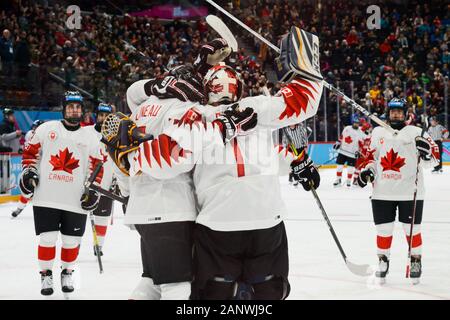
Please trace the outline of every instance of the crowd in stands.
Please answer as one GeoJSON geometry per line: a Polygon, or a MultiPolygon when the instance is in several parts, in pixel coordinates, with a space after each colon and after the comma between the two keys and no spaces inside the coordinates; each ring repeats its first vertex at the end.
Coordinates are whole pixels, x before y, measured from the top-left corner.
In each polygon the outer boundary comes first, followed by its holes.
{"type": "MultiPolygon", "coordinates": [[[[392,1],[380,1],[376,3],[381,9],[380,29],[369,30],[366,24],[368,16],[366,9],[372,2],[363,1],[327,0],[318,2],[297,0],[289,1],[258,0],[245,5],[235,1],[229,4],[228,8],[248,25],[273,43],[277,43],[292,27],[296,26],[318,35],[321,47],[321,65],[322,73],[328,82],[339,85],[349,95],[353,96],[356,101],[381,115],[384,111],[386,104],[394,95],[406,98],[412,105],[411,116],[414,122],[420,124],[424,111],[428,115],[436,115],[443,121],[444,112],[445,82],[448,84],[450,56],[449,48],[450,40],[450,5],[439,1],[409,1],[404,4],[396,4],[392,1]]],[[[274,57],[272,51],[245,31],[240,34],[253,44],[264,64],[271,64],[274,57]]],[[[340,100],[341,117],[350,119],[351,110],[346,110],[345,102],[340,100]]],[[[328,125],[335,123],[336,115],[336,108],[329,108],[328,125]]],[[[335,105],[336,96],[329,96],[330,102],[335,105]]],[[[319,116],[319,122],[322,127],[324,118],[319,116]]]]}
{"type": "MultiPolygon", "coordinates": [[[[225,6],[247,24],[275,44],[294,25],[319,35],[321,47],[321,68],[326,80],[338,86],[358,102],[380,115],[384,113],[386,102],[394,96],[403,96],[411,102],[410,119],[419,125],[424,113],[438,115],[443,122],[445,87],[449,75],[450,7],[436,0],[424,2],[409,1],[407,5],[396,5],[388,1],[381,1],[381,30],[369,30],[366,25],[368,4],[363,1],[326,0],[318,1],[233,0],[225,6]]],[[[15,72],[25,78],[30,66],[36,66],[42,79],[48,76],[48,71],[63,77],[66,86],[74,84],[93,94],[95,99],[102,99],[118,105],[120,111],[125,106],[124,95],[126,88],[136,80],[162,74],[169,68],[185,62],[194,62],[200,45],[213,37],[204,19],[191,24],[177,20],[167,22],[150,18],[134,17],[127,15],[107,15],[94,7],[89,14],[84,14],[80,30],[69,30],[65,24],[67,15],[63,6],[46,7],[31,1],[22,1],[20,8],[17,12],[0,11],[0,54],[2,69],[1,74],[5,76],[15,72]]],[[[252,55],[242,49],[229,60],[241,74],[246,84],[245,95],[254,95],[266,92],[275,93],[280,86],[268,80],[267,69],[272,67],[274,53],[243,30],[237,35],[254,46],[256,54],[252,55]]],[[[327,114],[328,140],[333,140],[337,132],[337,102],[341,111],[339,115],[343,125],[354,111],[327,91],[327,114]]],[[[317,140],[324,139],[325,114],[321,111],[315,120],[319,133],[317,140]]]]}

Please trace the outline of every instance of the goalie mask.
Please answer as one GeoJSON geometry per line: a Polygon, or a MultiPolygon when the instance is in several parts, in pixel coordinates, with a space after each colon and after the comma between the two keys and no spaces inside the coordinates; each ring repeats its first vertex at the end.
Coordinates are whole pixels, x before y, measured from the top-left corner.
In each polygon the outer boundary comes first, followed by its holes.
{"type": "Polygon", "coordinates": [[[204,78],[203,82],[208,98],[208,103],[217,105],[220,104],[230,104],[238,101],[241,99],[243,91],[243,83],[240,77],[234,69],[224,64],[219,64],[209,69],[204,78]]]}

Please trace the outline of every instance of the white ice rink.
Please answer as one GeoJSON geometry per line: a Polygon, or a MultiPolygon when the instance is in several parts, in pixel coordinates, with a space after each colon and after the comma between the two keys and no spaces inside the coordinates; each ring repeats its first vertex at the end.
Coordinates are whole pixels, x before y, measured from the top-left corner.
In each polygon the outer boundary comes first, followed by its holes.
{"type": "MultiPolygon", "coordinates": [[[[281,177],[282,190],[289,212],[286,222],[289,241],[291,293],[289,299],[450,299],[450,167],[444,167],[445,173],[441,175],[426,174],[426,185],[427,191],[424,211],[423,232],[423,274],[421,284],[414,287],[405,276],[405,268],[407,260],[407,245],[401,225],[396,225],[392,247],[390,273],[384,286],[375,285],[373,277],[358,277],[349,272],[343,261],[311,193],[304,192],[302,188],[296,189],[288,185],[286,177],[281,177]]],[[[138,281],[141,273],[139,239],[137,231],[131,231],[122,224],[122,212],[120,206],[116,205],[113,225],[109,227],[103,257],[104,273],[100,275],[92,247],[92,232],[88,223],[81,248],[76,273],[78,288],[72,297],[76,299],[126,299],[138,281]]],[[[40,279],[37,262],[37,240],[34,230],[31,206],[27,207],[16,220],[11,220],[10,214],[15,204],[0,204],[0,299],[44,299],[40,294],[40,279]]],[[[349,259],[356,263],[373,264],[377,263],[376,250],[376,234],[372,219],[369,197],[371,188],[333,188],[334,169],[321,170],[322,181],[318,192],[331,221],[349,259]]],[[[59,283],[59,251],[54,267],[55,293],[50,299],[63,299],[59,283]]]]}

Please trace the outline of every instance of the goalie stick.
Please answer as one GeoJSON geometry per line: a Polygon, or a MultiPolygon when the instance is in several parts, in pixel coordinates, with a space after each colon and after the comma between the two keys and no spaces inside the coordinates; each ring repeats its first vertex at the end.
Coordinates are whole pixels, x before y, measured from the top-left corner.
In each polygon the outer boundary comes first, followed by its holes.
{"type": "MultiPolygon", "coordinates": [[[[324,86],[333,92],[337,95],[341,97],[348,103],[367,117],[379,125],[387,129],[391,133],[396,135],[398,131],[394,130],[391,126],[384,122],[375,115],[367,110],[352,99],[347,96],[341,91],[335,87],[324,80],[322,80],[324,86]]],[[[212,0],[206,0],[206,1],[224,14],[253,35],[272,49],[278,53],[282,51],[280,49],[262,36],[253,30],[231,14],[224,9],[219,5],[212,0]]]]}
{"type": "Polygon", "coordinates": [[[238,48],[237,40],[229,29],[221,19],[214,15],[209,15],[206,17],[206,21],[210,26],[213,29],[226,41],[231,49],[235,52],[237,52],[238,48]]]}
{"type": "MultiPolygon", "coordinates": [[[[318,206],[334,240],[343,258],[348,269],[354,274],[360,276],[368,276],[372,274],[371,270],[370,265],[366,264],[362,265],[356,264],[350,261],[347,257],[337,236],[325,210],[315,188],[311,184],[311,190],[318,206]]],[[[291,148],[296,156],[299,156],[297,149],[296,149],[291,136],[289,132],[287,135],[291,148]]],[[[302,152],[305,152],[305,148],[302,152]]]]}

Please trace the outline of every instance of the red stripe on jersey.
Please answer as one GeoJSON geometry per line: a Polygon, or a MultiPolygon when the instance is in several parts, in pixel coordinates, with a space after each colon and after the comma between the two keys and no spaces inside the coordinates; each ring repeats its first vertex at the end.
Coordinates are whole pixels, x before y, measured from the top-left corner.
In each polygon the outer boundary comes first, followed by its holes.
{"type": "Polygon", "coordinates": [[[96,229],[97,236],[103,236],[103,238],[106,234],[107,230],[107,226],[95,225],[95,231],[96,229]]]}
{"type": "MultiPolygon", "coordinates": [[[[90,173],[92,173],[95,168],[96,168],[97,164],[102,162],[102,160],[91,156],[89,156],[90,166],[90,173]]],[[[100,184],[102,180],[104,171],[104,167],[102,166],[98,174],[95,179],[95,183],[96,182],[100,184]]]]}
{"type": "Polygon", "coordinates": [[[154,139],[151,143],[152,154],[154,158],[160,167],[162,167],[161,163],[160,152],[159,141],[158,139],[154,139]]]}
{"type": "Polygon", "coordinates": [[[75,261],[78,255],[79,250],[79,246],[78,246],[74,248],[61,248],[61,261],[66,262],[70,262],[68,263],[75,261]]]}
{"type": "Polygon", "coordinates": [[[150,148],[149,143],[152,143],[148,141],[147,141],[145,142],[144,143],[144,154],[147,161],[149,165],[149,167],[151,167],[151,163],[150,148]]]}
{"type": "Polygon", "coordinates": [[[171,140],[167,135],[163,134],[159,136],[159,138],[160,144],[159,142],[160,149],[160,153],[162,157],[171,168],[171,144],[171,140]]]}
{"type": "Polygon", "coordinates": [[[310,84],[305,82],[302,79],[297,81],[305,85],[304,86],[294,82],[287,85],[282,89],[280,91],[284,98],[286,106],[284,111],[280,114],[279,119],[281,120],[285,117],[289,118],[294,114],[298,116],[302,111],[305,113],[310,99],[314,99],[314,94],[306,86],[311,87],[315,91],[316,91],[310,84]]]}
{"type": "Polygon", "coordinates": [[[390,249],[391,247],[393,237],[391,236],[386,237],[380,236],[378,234],[377,239],[377,247],[380,249],[390,249]]]}
{"type": "MultiPolygon", "coordinates": [[[[417,233],[419,234],[413,235],[412,244],[412,248],[414,248],[418,247],[422,245],[422,240],[421,233],[417,233]]],[[[411,237],[407,236],[406,237],[408,243],[409,245],[410,239],[410,238],[411,237]]]]}
{"type": "Polygon", "coordinates": [[[30,165],[35,164],[39,156],[39,152],[42,144],[38,143],[34,144],[28,143],[26,146],[22,156],[22,167],[26,167],[30,165]]]}
{"type": "Polygon", "coordinates": [[[238,177],[241,177],[245,175],[245,171],[243,158],[237,141],[236,139],[233,139],[232,142],[233,149],[237,165],[237,173],[238,177]]]}
{"type": "Polygon", "coordinates": [[[38,248],[38,259],[41,260],[45,261],[49,261],[54,259],[56,254],[56,248],[55,246],[51,247],[44,247],[39,245],[38,248]]]}

